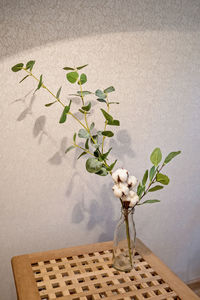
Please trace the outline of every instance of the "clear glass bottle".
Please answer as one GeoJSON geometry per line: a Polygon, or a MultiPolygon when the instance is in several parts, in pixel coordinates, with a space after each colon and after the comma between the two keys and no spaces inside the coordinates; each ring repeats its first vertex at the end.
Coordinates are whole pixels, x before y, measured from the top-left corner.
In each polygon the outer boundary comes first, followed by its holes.
{"type": "Polygon", "coordinates": [[[133,217],[134,209],[126,208],[122,208],[121,215],[121,217],[117,225],[114,233],[113,250],[113,267],[118,270],[123,271],[130,271],[133,267],[133,259],[135,252],[135,244],[136,234],[135,225],[133,219],[133,217]]]}

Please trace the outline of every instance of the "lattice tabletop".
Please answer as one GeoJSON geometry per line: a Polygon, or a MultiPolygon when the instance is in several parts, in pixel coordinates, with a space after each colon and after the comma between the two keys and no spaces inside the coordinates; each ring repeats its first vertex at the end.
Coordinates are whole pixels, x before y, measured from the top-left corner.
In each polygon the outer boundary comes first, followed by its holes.
{"type": "Polygon", "coordinates": [[[154,300],[188,300],[199,299],[184,283],[161,262],[141,241],[137,240],[136,254],[134,260],[134,269],[126,273],[115,270],[112,266],[112,242],[108,242],[95,244],[33,254],[14,257],[12,263],[18,298],[20,300],[54,300],[97,300],[101,299],[124,300],[142,300],[147,299],[154,300]]]}

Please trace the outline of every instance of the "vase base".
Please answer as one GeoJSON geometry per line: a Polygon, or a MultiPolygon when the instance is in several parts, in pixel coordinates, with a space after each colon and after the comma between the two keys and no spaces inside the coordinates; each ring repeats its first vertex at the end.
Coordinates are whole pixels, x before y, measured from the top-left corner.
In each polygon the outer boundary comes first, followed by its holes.
{"type": "Polygon", "coordinates": [[[117,270],[125,272],[128,272],[132,270],[134,266],[133,261],[131,263],[128,255],[126,257],[124,254],[123,254],[116,256],[113,260],[113,267],[117,270]]]}

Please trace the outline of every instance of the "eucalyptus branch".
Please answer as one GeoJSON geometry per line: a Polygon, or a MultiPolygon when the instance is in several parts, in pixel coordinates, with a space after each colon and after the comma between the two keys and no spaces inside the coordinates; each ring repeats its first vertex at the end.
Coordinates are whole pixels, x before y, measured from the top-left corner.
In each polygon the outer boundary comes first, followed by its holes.
{"type": "MultiPolygon", "coordinates": [[[[86,128],[87,131],[90,136],[90,137],[94,144],[96,143],[96,142],[93,137],[91,133],[90,129],[88,125],[87,118],[87,113],[88,112],[84,111],[84,116],[85,120],[86,128]]],[[[85,104],[84,99],[82,87],[81,81],[79,80],[80,89],[81,95],[82,104],[84,105],[85,104]]]]}
{"type": "Polygon", "coordinates": [[[88,150],[80,146],[75,143],[74,144],[73,143],[74,147],[81,149],[85,152],[94,157],[95,157],[93,153],[92,153],[88,150]]]}
{"type": "MultiPolygon", "coordinates": [[[[54,94],[43,84],[42,83],[42,87],[48,91],[64,108],[65,106],[62,101],[58,98],[57,98],[55,94],[54,94]]],[[[72,113],[70,112],[67,113],[72,116],[84,129],[88,130],[86,126],[72,113]]],[[[27,69],[23,68],[23,70],[25,70],[29,75],[29,76],[33,77],[36,81],[40,82],[40,81],[33,73],[28,71],[27,69]]]]}
{"type": "MultiPolygon", "coordinates": [[[[107,106],[107,113],[109,113],[110,106],[109,105],[108,98],[106,102],[107,106]]],[[[103,154],[104,142],[106,137],[104,136],[103,135],[102,144],[102,152],[103,154]]],[[[104,132],[105,130],[106,132],[107,123],[108,125],[108,120],[105,120],[104,132]]]]}

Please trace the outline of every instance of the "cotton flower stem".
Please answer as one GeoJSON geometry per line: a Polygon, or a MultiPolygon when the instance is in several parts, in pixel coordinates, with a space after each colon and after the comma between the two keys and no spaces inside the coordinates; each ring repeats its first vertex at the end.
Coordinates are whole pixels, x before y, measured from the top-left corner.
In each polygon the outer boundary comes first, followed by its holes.
{"type": "Polygon", "coordinates": [[[131,247],[130,232],[129,226],[128,213],[129,215],[128,209],[124,209],[124,215],[126,227],[126,232],[128,247],[129,254],[129,258],[131,266],[131,267],[133,266],[132,263],[132,254],[131,247]]]}

